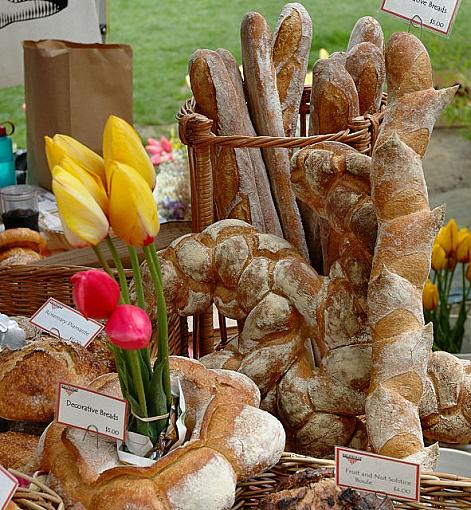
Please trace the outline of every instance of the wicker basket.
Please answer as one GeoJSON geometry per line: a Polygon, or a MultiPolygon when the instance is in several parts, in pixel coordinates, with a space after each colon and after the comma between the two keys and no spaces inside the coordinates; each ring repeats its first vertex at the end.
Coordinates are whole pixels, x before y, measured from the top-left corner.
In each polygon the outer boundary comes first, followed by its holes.
{"type": "Polygon", "coordinates": [[[13,469],[8,470],[15,476],[30,482],[29,488],[23,487],[19,487],[16,491],[12,499],[15,504],[21,509],[28,510],[65,510],[65,506],[63,501],[59,495],[42,482],[41,483],[39,474],[36,474],[32,477],[31,477],[13,469]]]}
{"type": "MultiPolygon", "coordinates": [[[[462,477],[441,473],[421,473],[421,494],[420,503],[394,500],[394,507],[398,509],[471,509],[471,478],[462,477]]],[[[258,507],[261,499],[271,492],[280,481],[297,471],[307,468],[334,467],[335,463],[331,460],[318,459],[290,453],[284,453],[281,459],[271,470],[257,476],[244,483],[239,484],[236,494],[236,500],[232,510],[254,509],[258,507]]],[[[334,469],[331,474],[334,476],[334,469]]]]}
{"type": "MultiPolygon", "coordinates": [[[[0,312],[9,315],[20,315],[29,317],[33,314],[51,297],[69,306],[73,306],[72,293],[70,278],[73,274],[88,268],[81,266],[49,266],[19,265],[17,266],[7,266],[0,268],[0,312]]],[[[170,354],[188,356],[188,333],[186,320],[174,313],[169,313],[169,324],[168,329],[170,354]]],[[[132,270],[126,270],[127,279],[132,278],[132,270]]]]}
{"type": "MultiPolygon", "coordinates": [[[[214,213],[212,169],[211,165],[212,153],[216,147],[230,147],[235,148],[254,147],[267,148],[272,147],[299,148],[323,141],[337,141],[350,145],[361,153],[370,154],[377,138],[387,99],[386,95],[383,96],[381,111],[373,115],[366,115],[352,119],[346,130],[333,134],[306,136],[308,129],[308,118],[311,87],[305,87],[301,102],[299,114],[300,137],[239,136],[217,136],[211,132],[212,121],[203,115],[195,113],[195,103],[193,99],[188,100],[177,115],[180,139],[188,148],[191,185],[192,209],[192,227],[194,232],[199,232],[217,220],[214,213]]],[[[219,341],[216,337],[213,326],[213,312],[209,309],[207,312],[194,317],[194,352],[196,357],[212,352],[219,341]]],[[[220,338],[222,345],[227,342],[224,325],[224,317],[220,316],[220,338]]]]}

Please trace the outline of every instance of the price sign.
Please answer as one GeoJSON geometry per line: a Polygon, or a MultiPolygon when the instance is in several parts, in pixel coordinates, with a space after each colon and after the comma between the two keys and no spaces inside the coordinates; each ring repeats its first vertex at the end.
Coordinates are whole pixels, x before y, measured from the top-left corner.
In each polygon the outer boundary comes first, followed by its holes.
{"type": "Polygon", "coordinates": [[[335,447],[336,481],[337,485],[390,496],[396,499],[401,499],[418,502],[420,498],[420,465],[415,463],[341,447],[335,447]]]}
{"type": "Polygon", "coordinates": [[[0,465],[0,509],[3,510],[5,509],[12,498],[19,484],[17,479],[7,471],[4,467],[0,465]]]}
{"type": "Polygon", "coordinates": [[[440,34],[446,36],[450,34],[459,6],[461,0],[383,0],[380,10],[409,21],[440,34]]]}

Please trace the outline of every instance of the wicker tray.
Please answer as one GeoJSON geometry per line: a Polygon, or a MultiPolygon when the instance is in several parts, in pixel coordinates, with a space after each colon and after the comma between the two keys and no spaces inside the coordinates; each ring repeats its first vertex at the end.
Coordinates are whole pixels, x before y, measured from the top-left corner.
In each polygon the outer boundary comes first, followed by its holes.
{"type": "Polygon", "coordinates": [[[65,506],[63,500],[51,489],[46,485],[40,481],[38,474],[31,477],[13,469],[8,469],[12,474],[27,481],[31,484],[29,488],[23,487],[19,487],[16,491],[12,499],[15,504],[21,509],[28,510],[64,510],[65,506]]]}
{"type": "MultiPolygon", "coordinates": [[[[425,473],[421,473],[421,494],[420,503],[409,502],[396,500],[393,505],[398,509],[471,509],[471,478],[441,473],[425,473]]],[[[254,509],[259,507],[259,503],[262,498],[271,493],[276,486],[281,480],[298,471],[307,468],[334,467],[335,463],[331,460],[318,459],[290,453],[284,453],[278,463],[270,470],[253,478],[246,482],[242,483],[237,487],[235,503],[232,510],[254,509]]]]}
{"type": "MultiPolygon", "coordinates": [[[[81,266],[51,266],[19,265],[17,266],[6,266],[0,268],[0,312],[11,316],[18,315],[29,317],[35,313],[44,303],[48,298],[52,297],[69,306],[73,306],[72,291],[70,279],[73,274],[89,268],[81,266]]],[[[186,320],[174,313],[169,313],[169,346],[171,354],[187,356],[188,352],[188,334],[186,320]]],[[[132,270],[126,270],[128,279],[132,278],[132,270]]]]}

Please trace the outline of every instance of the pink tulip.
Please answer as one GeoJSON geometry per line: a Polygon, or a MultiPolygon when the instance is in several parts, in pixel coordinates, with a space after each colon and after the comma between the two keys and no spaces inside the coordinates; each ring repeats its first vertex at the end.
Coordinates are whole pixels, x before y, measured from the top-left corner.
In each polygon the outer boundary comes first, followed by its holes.
{"type": "Polygon", "coordinates": [[[156,166],[160,164],[162,162],[162,158],[160,154],[155,154],[151,156],[151,160],[152,164],[156,166]]]}
{"type": "Polygon", "coordinates": [[[118,303],[120,296],[120,290],[119,286],[115,280],[105,272],[101,270],[92,269],[87,271],[82,271],[73,275],[71,279],[73,286],[73,299],[76,306],[79,310],[86,318],[101,319],[107,319],[112,313],[118,303]]]}
{"type": "Polygon", "coordinates": [[[165,152],[170,153],[172,152],[172,146],[169,140],[165,137],[161,137],[160,143],[162,148],[165,152]]]}
{"type": "Polygon", "coordinates": [[[113,344],[122,349],[130,350],[147,348],[152,334],[152,327],[151,322],[146,312],[137,306],[126,304],[117,306],[111,316],[106,323],[105,330],[110,339],[113,344]]]}
{"type": "Polygon", "coordinates": [[[160,146],[154,145],[148,145],[144,148],[151,154],[160,154],[164,151],[163,150],[160,146]]]}
{"type": "Polygon", "coordinates": [[[149,137],[147,141],[148,145],[156,145],[160,146],[160,142],[156,139],[151,137],[149,137]]]}

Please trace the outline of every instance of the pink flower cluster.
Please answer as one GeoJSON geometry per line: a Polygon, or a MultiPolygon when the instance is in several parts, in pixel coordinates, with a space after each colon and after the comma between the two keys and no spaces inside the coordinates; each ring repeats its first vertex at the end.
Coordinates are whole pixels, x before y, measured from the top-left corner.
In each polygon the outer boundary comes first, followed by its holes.
{"type": "Polygon", "coordinates": [[[120,288],[116,281],[102,270],[88,270],[74,274],[71,278],[73,286],[73,300],[78,309],[86,318],[99,319],[107,319],[105,330],[111,342],[119,348],[129,350],[147,348],[152,332],[152,325],[146,312],[137,306],[126,304],[118,304],[120,297],[120,288]]]}
{"type": "Polygon", "coordinates": [[[148,138],[146,148],[151,157],[151,161],[155,167],[165,162],[173,161],[172,146],[169,140],[165,137],[161,137],[159,141],[153,138],[148,138]]]}

